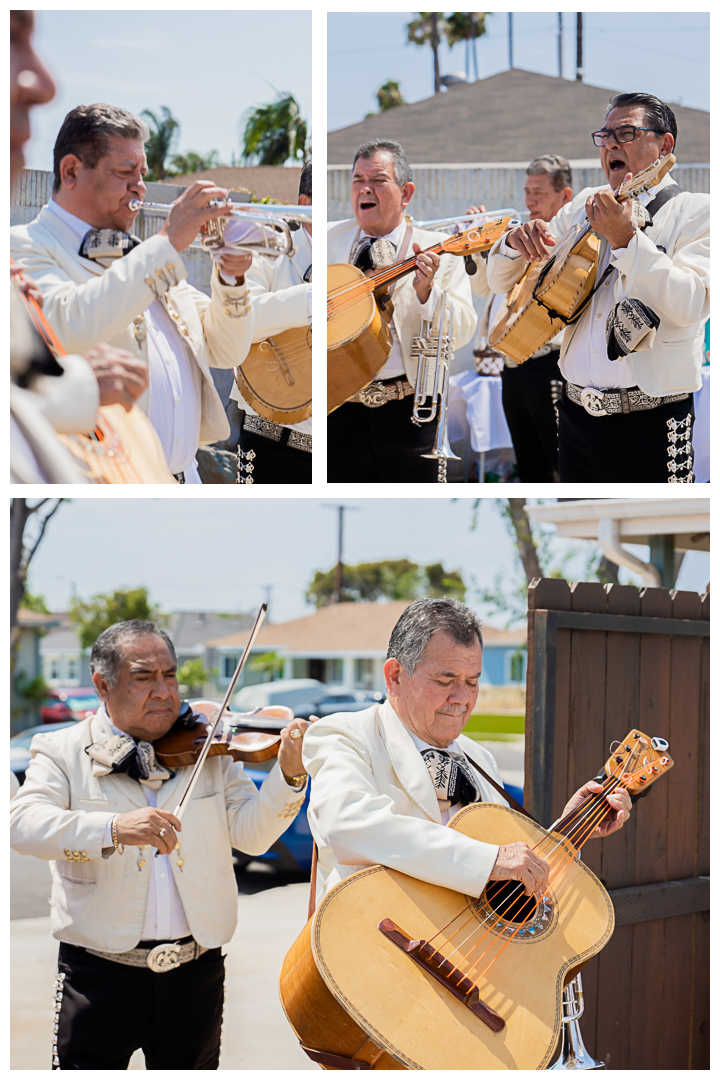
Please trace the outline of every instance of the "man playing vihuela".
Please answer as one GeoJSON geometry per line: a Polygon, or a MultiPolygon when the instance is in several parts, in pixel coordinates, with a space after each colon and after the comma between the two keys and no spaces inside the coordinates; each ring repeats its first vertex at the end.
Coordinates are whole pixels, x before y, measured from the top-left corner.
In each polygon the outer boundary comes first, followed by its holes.
{"type": "Polygon", "coordinates": [[[66,116],[54,146],[54,195],[32,223],[11,228],[11,253],[16,262],[34,278],[43,296],[45,315],[67,353],[84,353],[100,340],[126,350],[144,361],[149,371],[149,387],[136,404],[146,412],[159,437],[169,470],[180,483],[201,483],[195,458],[199,446],[228,438],[229,425],[209,368],[235,367],[247,349],[244,321],[249,313],[249,289],[239,281],[252,260],[247,254],[226,255],[212,275],[210,298],[187,283],[187,270],[181,256],[208,220],[223,216],[222,206],[210,207],[210,201],[227,199],[227,191],[207,181],[196,181],[176,201],[159,233],[142,242],[130,233],[139,211],[130,209],[130,202],[145,199],[147,162],[144,146],[150,132],[142,119],[113,105],[78,106],[66,116]]]}
{"type": "MultiPolygon", "coordinates": [[[[497,802],[502,798],[474,766],[472,759],[498,784],[503,784],[491,753],[462,733],[477,699],[483,659],[481,626],[471,610],[453,599],[423,599],[409,605],[392,631],[384,671],[388,697],[384,703],[354,714],[337,714],[315,721],[305,736],[303,758],[312,782],[308,818],[318,849],[316,902],[337,883],[364,867],[378,863],[413,877],[478,898],[489,880],[519,880],[527,893],[541,895],[548,885],[548,864],[523,842],[504,845],[484,844],[446,826],[455,813],[470,802],[497,802]]],[[[619,790],[606,797],[614,812],[592,835],[602,838],[620,829],[629,816],[632,801],[626,791],[619,790]]],[[[587,795],[602,789],[592,780],[574,795],[563,812],[568,813],[587,795]]]]}
{"type": "Polygon", "coordinates": [[[669,173],[649,192],[621,202],[613,196],[622,183],[672,152],[677,140],[676,118],[669,106],[650,94],[632,93],[615,96],[608,104],[603,128],[592,134],[609,187],[583,190],[549,222],[537,218],[517,227],[494,246],[488,258],[488,282],[494,292],[505,293],[521,278],[530,262],[546,259],[569,228],[587,221],[601,240],[597,268],[598,288],[582,315],[565,329],[559,365],[568,386],[559,403],[559,481],[693,483],[692,460],[693,392],[701,388],[704,325],[709,315],[709,195],[682,192],[669,173]]]}
{"type": "MultiPolygon", "coordinates": [[[[453,305],[453,332],[455,349],[469,342],[478,324],[463,258],[425,253],[418,255],[416,271],[398,281],[391,296],[394,312],[391,323],[392,352],[372,383],[328,415],[328,482],[437,482],[438,462],[421,456],[433,448],[438,420],[418,425],[412,423],[414,389],[417,375],[417,358],[413,356],[413,340],[419,335],[422,319],[438,321],[441,296],[446,290],[453,305]]],[[[399,142],[375,139],[360,146],[353,162],[351,196],[354,219],[333,224],[328,230],[328,263],[351,263],[370,273],[420,253],[448,236],[412,227],[404,217],[415,190],[410,166],[399,142]]]]}
{"type": "MultiPolygon", "coordinates": [[[[561,332],[521,365],[505,356],[502,371],[502,405],[513,443],[519,482],[558,482],[557,421],[555,403],[561,394],[563,381],[558,365],[562,336],[561,332]]],[[[526,168],[525,201],[531,220],[550,221],[572,198],[572,169],[565,158],[552,154],[544,154],[534,159],[526,168]]],[[[471,279],[471,289],[476,296],[488,298],[478,329],[479,338],[486,340],[504,298],[503,294],[492,293],[487,281],[487,252],[475,257],[477,272],[471,279]]],[[[485,355],[497,364],[497,353],[490,347],[485,355]]],[[[477,213],[479,208],[471,207],[469,213],[477,213]]]]}
{"type": "MultiPolygon", "coordinates": [[[[310,326],[312,319],[312,225],[304,224],[292,233],[294,254],[270,260],[258,255],[254,255],[252,265],[244,276],[249,292],[252,315],[252,342],[257,343],[288,330],[310,326]]],[[[241,412],[238,454],[238,483],[312,484],[312,417],[290,424],[280,423],[259,415],[243,397],[236,371],[236,380],[230,395],[241,412]]],[[[307,163],[301,171],[298,206],[312,206],[312,163],[307,163]]],[[[297,363],[297,352],[293,351],[288,363],[297,363]]]]}
{"type": "Polygon", "coordinates": [[[55,992],[54,1069],[127,1069],[132,1052],[142,1048],[147,1069],[188,1070],[218,1068],[224,989],[224,960],[220,949],[232,938],[237,922],[237,892],[231,849],[261,855],[284,833],[302,806],[307,779],[300,760],[305,721],[292,719],[282,731],[278,760],[259,790],[230,755],[209,756],[198,774],[181,823],[173,812],[185,790],[192,767],[170,769],[158,761],[153,744],[192,711],[179,699],[176,652],[168,635],[153,623],[134,620],[115,624],[98,637],[89,656],[93,683],[103,703],[95,715],[68,728],[34,736],[25,783],[11,803],[12,847],[49,862],[52,876],[51,927],[60,944],[55,992]]]}

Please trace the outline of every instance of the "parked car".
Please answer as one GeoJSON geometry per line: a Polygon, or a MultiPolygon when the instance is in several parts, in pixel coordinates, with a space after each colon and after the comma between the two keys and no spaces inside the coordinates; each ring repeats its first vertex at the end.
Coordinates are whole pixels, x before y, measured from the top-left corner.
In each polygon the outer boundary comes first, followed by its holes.
{"type": "Polygon", "coordinates": [[[47,724],[43,724],[26,729],[10,738],[10,762],[11,770],[17,778],[20,785],[24,783],[26,771],[31,759],[29,747],[34,735],[41,733],[46,733],[50,730],[58,729],[71,726],[77,722],[76,720],[66,720],[53,724],[51,728],[47,724]]]}
{"type": "Polygon", "coordinates": [[[56,688],[50,691],[49,695],[42,703],[39,710],[41,723],[54,723],[71,720],[75,721],[84,719],[95,714],[100,706],[100,699],[93,688],[56,688]]]}
{"type": "MultiPolygon", "coordinates": [[[[298,870],[310,871],[312,862],[312,852],[313,842],[307,818],[310,784],[308,783],[303,805],[287,830],[279,840],[275,842],[267,852],[260,856],[252,856],[233,849],[236,872],[244,870],[250,862],[260,862],[271,866],[278,872],[298,870]]],[[[272,760],[260,765],[245,765],[245,772],[259,789],[276,761],[272,760]]]]}
{"type": "Polygon", "coordinates": [[[233,698],[233,708],[244,712],[255,708],[281,704],[292,709],[296,717],[308,719],[310,715],[326,716],[336,712],[348,712],[361,711],[374,703],[384,700],[384,694],[344,688],[331,688],[316,679],[281,680],[245,687],[233,698]]]}
{"type": "Polygon", "coordinates": [[[329,691],[322,699],[294,709],[295,715],[307,720],[312,715],[323,717],[340,712],[352,712],[361,711],[384,700],[385,695],[378,692],[365,691],[350,689],[344,689],[335,691],[329,691]]]}

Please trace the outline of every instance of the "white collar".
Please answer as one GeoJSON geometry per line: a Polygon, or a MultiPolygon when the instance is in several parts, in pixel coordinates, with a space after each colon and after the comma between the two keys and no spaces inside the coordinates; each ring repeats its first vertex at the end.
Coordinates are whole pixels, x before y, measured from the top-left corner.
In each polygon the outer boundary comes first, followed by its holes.
{"type": "Polygon", "coordinates": [[[47,208],[52,212],[72,230],[77,236],[79,241],[83,240],[85,235],[93,227],[68,211],[51,198],[47,208]]]}
{"type": "Polygon", "coordinates": [[[112,721],[108,713],[104,701],[98,709],[96,715],[97,719],[104,719],[114,734],[133,738],[132,736],[128,736],[128,734],[116,726],[112,721]]]}
{"type": "MultiPolygon", "coordinates": [[[[403,220],[396,228],[382,238],[387,239],[394,244],[396,248],[400,245],[401,237],[404,233],[406,222],[403,220]]],[[[368,237],[372,239],[378,239],[381,237],[372,236],[361,229],[360,232],[360,238],[368,237]]]]}
{"type": "Polygon", "coordinates": [[[406,730],[417,747],[421,752],[428,749],[433,750],[438,750],[443,749],[451,753],[463,754],[456,740],[453,740],[447,747],[441,748],[425,742],[418,736],[408,729],[406,730]]]}

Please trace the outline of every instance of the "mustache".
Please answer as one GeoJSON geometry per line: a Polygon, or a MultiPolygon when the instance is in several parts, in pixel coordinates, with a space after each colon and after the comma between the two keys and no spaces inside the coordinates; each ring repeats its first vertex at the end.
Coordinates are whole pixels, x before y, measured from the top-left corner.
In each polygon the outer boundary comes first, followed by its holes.
{"type": "Polygon", "coordinates": [[[437,715],[441,715],[462,716],[466,714],[468,710],[468,706],[458,705],[460,706],[450,706],[438,711],[437,715]]]}

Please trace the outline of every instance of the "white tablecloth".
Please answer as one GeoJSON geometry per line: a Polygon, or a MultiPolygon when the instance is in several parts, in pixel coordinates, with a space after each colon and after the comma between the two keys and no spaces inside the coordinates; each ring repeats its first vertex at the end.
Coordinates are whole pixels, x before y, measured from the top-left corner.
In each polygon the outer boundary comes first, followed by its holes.
{"type": "Polygon", "coordinates": [[[693,433],[694,465],[695,483],[708,483],[710,479],[710,365],[702,367],[702,388],[694,394],[695,421],[693,433]]]}
{"type": "Polygon", "coordinates": [[[494,449],[513,447],[502,405],[502,381],[500,376],[479,376],[473,372],[466,371],[451,376],[448,409],[449,438],[452,444],[454,439],[469,438],[473,450],[477,453],[484,453],[494,449]]]}

